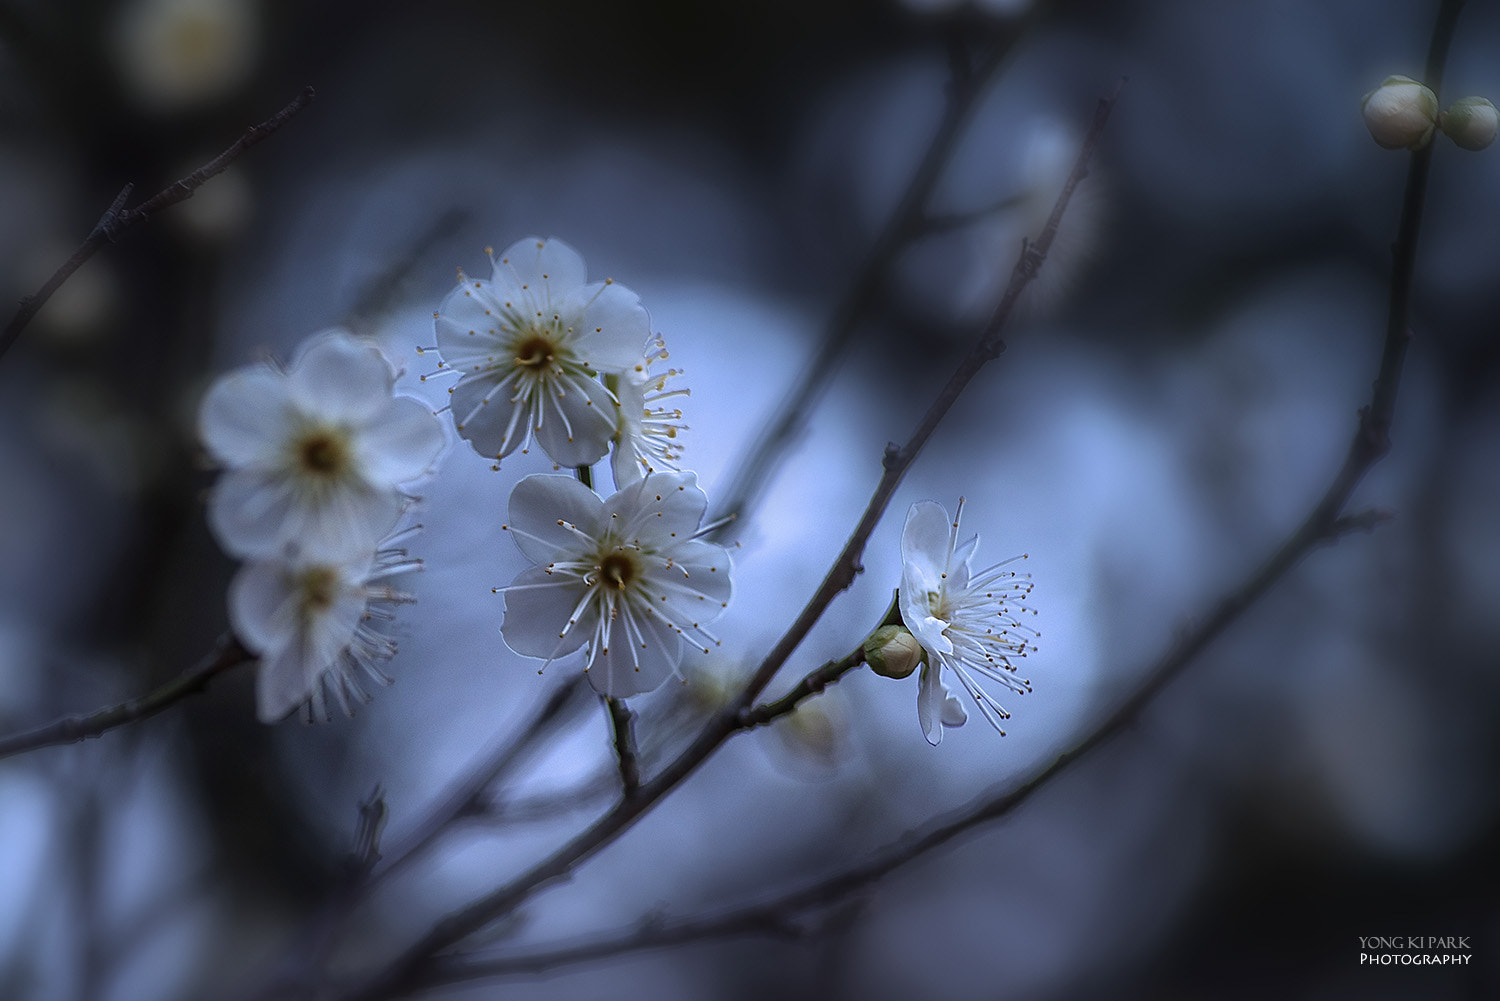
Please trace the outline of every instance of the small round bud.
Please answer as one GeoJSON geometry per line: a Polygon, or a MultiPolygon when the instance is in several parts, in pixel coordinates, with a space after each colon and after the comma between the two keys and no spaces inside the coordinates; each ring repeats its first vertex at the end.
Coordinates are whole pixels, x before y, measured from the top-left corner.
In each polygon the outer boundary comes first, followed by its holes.
{"type": "Polygon", "coordinates": [[[1362,103],[1363,115],[1366,125],[1375,141],[1383,148],[1417,150],[1423,148],[1430,142],[1438,117],[1437,99],[1432,91],[1415,80],[1402,76],[1390,76],[1378,88],[1365,96],[1362,103]]]}
{"type": "Polygon", "coordinates": [[[1476,151],[1483,149],[1493,143],[1500,128],[1500,114],[1492,102],[1482,97],[1468,97],[1457,100],[1441,117],[1441,129],[1455,144],[1467,150],[1476,151]]]}
{"type": "Polygon", "coordinates": [[[864,646],[865,657],[872,670],[879,675],[895,679],[907,678],[923,660],[925,653],[921,645],[913,635],[902,626],[888,625],[879,628],[866,639],[864,646]]]}

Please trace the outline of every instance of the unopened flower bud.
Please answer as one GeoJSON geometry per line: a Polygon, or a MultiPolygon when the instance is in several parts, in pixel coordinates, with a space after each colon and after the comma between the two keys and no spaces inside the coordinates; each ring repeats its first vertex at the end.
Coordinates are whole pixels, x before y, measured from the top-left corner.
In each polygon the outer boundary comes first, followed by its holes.
{"type": "Polygon", "coordinates": [[[864,648],[866,661],[875,673],[888,678],[901,679],[908,677],[923,659],[924,653],[922,646],[912,634],[902,626],[886,625],[875,630],[865,641],[864,648]]]}
{"type": "Polygon", "coordinates": [[[1406,76],[1390,76],[1380,87],[1366,95],[1362,102],[1363,116],[1368,129],[1377,143],[1384,148],[1416,150],[1423,148],[1430,142],[1438,117],[1437,96],[1428,88],[1406,76]]]}
{"type": "Polygon", "coordinates": [[[1457,100],[1441,117],[1441,130],[1461,148],[1474,151],[1484,149],[1494,141],[1500,128],[1500,114],[1492,102],[1482,97],[1468,97],[1457,100]]]}

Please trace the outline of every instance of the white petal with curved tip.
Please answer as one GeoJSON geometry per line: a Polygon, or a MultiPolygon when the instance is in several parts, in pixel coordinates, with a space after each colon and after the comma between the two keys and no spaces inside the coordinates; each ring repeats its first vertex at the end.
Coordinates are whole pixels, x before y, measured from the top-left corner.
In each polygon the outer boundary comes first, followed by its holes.
{"type": "Polygon", "coordinates": [[[527,440],[530,428],[524,405],[513,401],[514,385],[496,388],[500,372],[493,375],[461,379],[454,387],[449,399],[454,426],[461,438],[470,442],[475,451],[488,458],[499,459],[513,452],[527,440]]]}
{"type": "Polygon", "coordinates": [[[642,363],[644,356],[643,346],[651,338],[650,317],[636,293],[617,283],[595,283],[580,290],[564,304],[564,308],[576,309],[581,316],[582,327],[575,349],[580,359],[597,371],[614,373],[631,372],[642,363]]]}
{"type": "Polygon", "coordinates": [[[527,237],[511,245],[495,260],[494,281],[506,289],[525,289],[540,308],[557,305],[553,298],[561,299],[585,284],[587,271],[584,259],[571,246],[555,238],[527,237]]]}
{"type": "Polygon", "coordinates": [[[608,652],[599,651],[587,673],[591,686],[601,694],[616,698],[623,698],[654,690],[675,673],[682,654],[682,639],[675,629],[651,615],[630,613],[628,618],[634,629],[625,625],[628,616],[623,612],[613,625],[608,652]]]}
{"type": "Polygon", "coordinates": [[[582,646],[591,633],[597,616],[591,609],[586,609],[569,631],[569,616],[585,593],[578,579],[548,573],[538,566],[521,572],[504,592],[505,609],[501,632],[505,642],[516,654],[541,659],[550,659],[570,653],[582,646]]]}
{"type": "Polygon", "coordinates": [[[556,381],[537,389],[545,395],[539,427],[533,429],[537,441],[551,459],[561,466],[572,467],[591,465],[606,455],[616,427],[615,400],[606,388],[594,378],[576,376],[560,387],[556,381]]]}
{"type": "Polygon", "coordinates": [[[203,399],[199,413],[199,426],[203,444],[214,458],[229,466],[269,466],[280,462],[286,433],[293,426],[295,413],[286,376],[264,365],[253,365],[230,372],[216,380],[203,399]]]}
{"type": "Polygon", "coordinates": [[[586,535],[594,536],[604,508],[596,494],[571,476],[555,474],[535,474],[522,479],[512,491],[509,501],[508,527],[522,553],[534,563],[543,566],[581,551],[588,543],[558,522],[568,522],[586,535]]]}
{"type": "Polygon", "coordinates": [[[605,502],[606,513],[613,516],[617,531],[626,539],[639,539],[645,544],[670,545],[672,540],[686,540],[697,532],[707,505],[707,497],[697,485],[696,475],[691,472],[658,471],[643,478],[640,482],[618,491],[605,502]]]}
{"type": "Polygon", "coordinates": [[[940,680],[940,669],[936,664],[924,664],[921,670],[918,693],[918,709],[919,721],[925,737],[929,744],[936,746],[941,742],[943,731],[942,714],[944,702],[947,696],[946,691],[940,680]]]}
{"type": "Polygon", "coordinates": [[[354,337],[343,330],[331,330],[308,339],[304,344],[288,373],[292,397],[304,412],[336,420],[362,422],[375,415],[391,397],[395,374],[379,348],[371,341],[354,337]]]}
{"type": "Polygon", "coordinates": [[[442,450],[445,441],[441,423],[424,402],[410,397],[397,397],[387,401],[382,410],[360,430],[356,444],[360,454],[358,465],[367,482],[373,484],[394,484],[418,478],[428,472],[442,450]]]}

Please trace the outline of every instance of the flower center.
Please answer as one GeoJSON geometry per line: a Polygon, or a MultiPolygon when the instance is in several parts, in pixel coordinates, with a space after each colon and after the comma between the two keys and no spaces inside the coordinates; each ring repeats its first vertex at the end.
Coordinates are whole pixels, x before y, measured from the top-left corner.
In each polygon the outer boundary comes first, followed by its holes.
{"type": "Polygon", "coordinates": [[[927,602],[930,613],[936,618],[945,621],[949,619],[945,607],[944,594],[939,591],[927,591],[927,602]]]}
{"type": "Polygon", "coordinates": [[[634,561],[625,553],[617,551],[606,556],[600,563],[598,580],[606,586],[618,591],[625,591],[637,574],[634,561]]]}
{"type": "Polygon", "coordinates": [[[350,458],[347,437],[335,430],[328,428],[313,428],[303,435],[296,445],[296,457],[301,470],[314,476],[335,478],[347,468],[350,458]]]}
{"type": "Polygon", "coordinates": [[[317,566],[306,569],[299,582],[304,616],[310,617],[314,614],[326,611],[334,602],[338,593],[339,576],[333,568],[324,566],[317,566]]]}
{"type": "Polygon", "coordinates": [[[543,335],[534,333],[518,345],[515,356],[516,363],[519,367],[535,370],[542,369],[552,361],[554,356],[554,347],[550,340],[543,335]]]}

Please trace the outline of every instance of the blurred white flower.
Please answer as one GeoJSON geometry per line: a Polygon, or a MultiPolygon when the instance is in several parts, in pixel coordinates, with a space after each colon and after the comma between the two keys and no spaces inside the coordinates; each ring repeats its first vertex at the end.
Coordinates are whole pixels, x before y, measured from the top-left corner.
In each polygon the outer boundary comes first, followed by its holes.
{"type": "Polygon", "coordinates": [[[642,347],[651,337],[649,318],[634,292],[610,280],[588,283],[582,256],[560,240],[529,238],[516,242],[495,261],[491,281],[474,280],[459,271],[459,285],[445,299],[434,316],[438,350],[444,366],[460,376],[449,401],[456,429],[482,455],[500,460],[534,437],[556,464],[573,467],[590,465],[604,456],[617,429],[617,401],[595,375],[631,373],[642,360],[642,347]]]}
{"type": "Polygon", "coordinates": [[[258,41],[256,6],[247,0],[136,0],[123,9],[115,36],[115,47],[124,81],[137,98],[153,110],[169,112],[187,109],[231,94],[246,82],[254,66],[258,41]]]}
{"type": "Polygon", "coordinates": [[[603,500],[569,475],[534,475],[522,480],[511,494],[509,529],[522,553],[534,564],[503,590],[506,608],[501,632],[508,646],[519,655],[551,661],[587,645],[585,669],[596,691],[617,698],[655,689],[678,670],[684,637],[706,653],[717,640],[702,627],[727,607],[731,592],[729,556],[723,547],[698,538],[707,500],[691,472],[655,472],[603,500]]]}
{"type": "Polygon", "coordinates": [[[246,648],[260,656],[256,708],[261,722],[274,723],[300,705],[308,704],[310,717],[329,718],[326,693],[330,691],[345,714],[353,715],[353,703],[370,701],[360,682],[365,679],[388,685],[391,681],[377,666],[395,655],[397,645],[380,628],[392,619],[394,606],[415,600],[390,586],[389,578],[422,567],[402,549],[389,548],[337,560],[313,560],[294,553],[284,558],[249,562],[240,569],[229,588],[229,613],[234,632],[246,648]]]}
{"type": "Polygon", "coordinates": [[[911,506],[902,534],[902,579],[898,600],[903,621],[928,654],[920,679],[918,698],[919,720],[928,742],[936,746],[941,740],[943,726],[961,726],[967,715],[942,683],[941,668],[948,668],[976,702],[985,718],[1003,735],[1002,720],[1010,717],[1002,706],[974,680],[973,672],[994,680],[1020,694],[1031,691],[1030,682],[1016,677],[1013,661],[1036,649],[1032,642],[1039,634],[1018,620],[1032,587],[1029,576],[1005,568],[1025,556],[1013,557],[976,573],[969,568],[978,545],[978,535],[959,543],[959,526],[964,502],[962,497],[952,522],[941,504],[923,500],[911,506]]]}
{"type": "Polygon", "coordinates": [[[261,363],[226,373],[209,390],[200,409],[200,433],[207,450],[227,468],[210,497],[209,523],[226,551],[246,557],[280,557],[292,543],[311,559],[369,553],[394,525],[408,499],[398,486],[425,474],[443,447],[442,425],[425,404],[413,398],[393,396],[395,374],[377,346],[336,329],[307,340],[287,371],[261,363]]]}
{"type": "Polygon", "coordinates": [[[611,461],[613,478],[617,489],[633,484],[649,473],[665,469],[677,469],[682,450],[676,436],[687,427],[681,423],[682,412],[678,407],[662,405],[662,401],[691,394],[688,388],[666,389],[667,381],[683,374],[675,368],[656,373],[649,371],[653,362],[665,360],[668,356],[664,341],[656,336],[647,346],[646,357],[631,370],[610,383],[614,387],[620,405],[617,410],[618,424],[611,461]]]}

